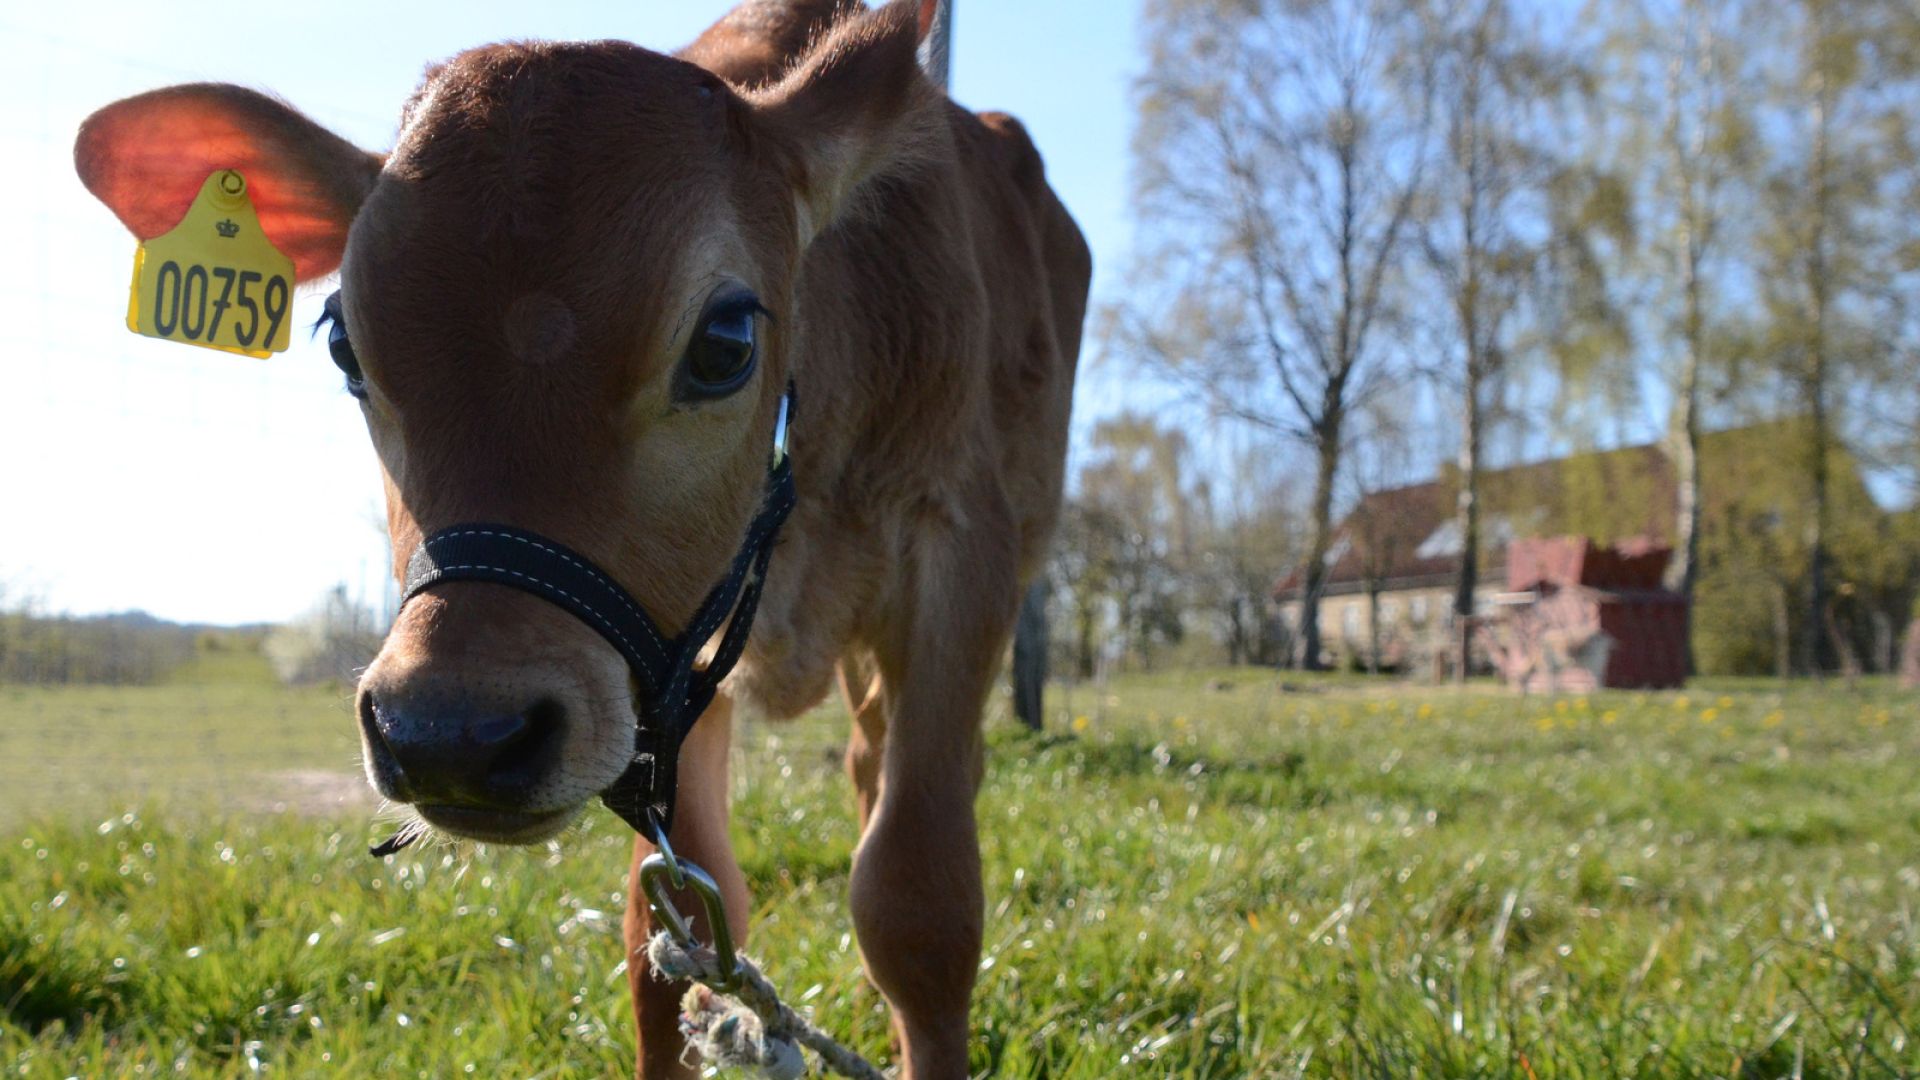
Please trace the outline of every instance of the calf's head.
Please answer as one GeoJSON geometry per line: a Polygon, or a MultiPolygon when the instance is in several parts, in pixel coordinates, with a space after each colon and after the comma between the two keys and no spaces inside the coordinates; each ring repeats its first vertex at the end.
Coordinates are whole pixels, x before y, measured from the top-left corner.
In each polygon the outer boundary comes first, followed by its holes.
{"type": "MultiPolygon", "coordinates": [[[[302,282],[339,272],[339,293],[327,302],[334,357],[364,415],[383,469],[397,575],[425,534],[460,521],[499,521],[557,538],[614,575],[668,633],[682,628],[731,560],[759,498],[797,319],[791,304],[806,244],[856,201],[860,185],[914,157],[940,104],[914,66],[926,5],[900,3],[848,20],[780,82],[743,94],[697,66],[622,43],[496,45],[467,52],[432,70],[405,108],[395,149],[383,156],[357,149],[276,100],[225,84],[173,87],[117,102],[87,120],[75,146],[82,180],[142,239],[170,230],[213,170],[242,171],[268,236],[293,258],[302,282]]],[[[359,687],[357,709],[370,782],[445,830],[482,839],[528,843],[552,835],[624,770],[633,746],[632,678],[620,655],[582,622],[530,595],[484,582],[439,584],[407,604],[359,687]]]]}

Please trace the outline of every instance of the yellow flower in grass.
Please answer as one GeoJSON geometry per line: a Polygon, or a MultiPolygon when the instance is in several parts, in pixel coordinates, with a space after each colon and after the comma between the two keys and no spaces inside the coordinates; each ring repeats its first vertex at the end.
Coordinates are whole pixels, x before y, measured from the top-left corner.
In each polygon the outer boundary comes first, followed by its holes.
{"type": "Polygon", "coordinates": [[[1768,713],[1763,719],[1762,726],[1769,729],[1779,727],[1784,722],[1784,713],[1777,710],[1768,713]]]}
{"type": "Polygon", "coordinates": [[[1538,730],[1543,733],[1548,733],[1552,731],[1555,725],[1554,718],[1547,716],[1543,716],[1535,721],[1535,725],[1538,730]]]}
{"type": "Polygon", "coordinates": [[[1719,697],[1716,703],[1719,708],[1724,709],[1731,708],[1734,703],[1733,699],[1729,696],[1724,695],[1719,697]]]}
{"type": "Polygon", "coordinates": [[[1075,733],[1083,733],[1090,727],[1090,720],[1085,714],[1076,716],[1073,720],[1071,725],[1072,729],[1075,733]]]}
{"type": "Polygon", "coordinates": [[[1682,711],[1687,710],[1690,706],[1690,699],[1686,694],[1680,694],[1673,701],[1673,708],[1682,711]]]}
{"type": "Polygon", "coordinates": [[[1601,715],[1600,720],[1603,725],[1611,725],[1617,722],[1618,718],[1617,712],[1613,710],[1606,710],[1601,715]]]}
{"type": "Polygon", "coordinates": [[[1416,712],[1417,718],[1423,720],[1430,719],[1434,714],[1434,707],[1429,703],[1422,703],[1418,708],[1416,712]]]}
{"type": "Polygon", "coordinates": [[[1718,717],[1720,710],[1714,707],[1708,707],[1701,711],[1700,718],[1702,723],[1711,723],[1718,717]]]}

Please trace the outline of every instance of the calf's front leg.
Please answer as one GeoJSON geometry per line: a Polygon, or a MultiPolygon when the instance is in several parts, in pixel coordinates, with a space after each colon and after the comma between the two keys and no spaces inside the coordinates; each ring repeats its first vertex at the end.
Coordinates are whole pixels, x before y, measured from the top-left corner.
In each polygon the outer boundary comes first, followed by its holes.
{"type": "Polygon", "coordinates": [[[984,771],[980,719],[1019,596],[1011,551],[990,541],[936,555],[909,631],[876,650],[881,679],[868,701],[885,712],[884,726],[860,716],[861,726],[883,731],[877,792],[860,783],[865,830],[854,856],[850,885],[850,908],[866,971],[890,1004],[906,1080],[961,1080],[968,1076],[969,1008],[980,957],[984,906],[974,800],[984,771]]]}
{"type": "Polygon", "coordinates": [[[978,751],[977,737],[952,742],[949,754],[915,753],[912,732],[895,724],[889,732],[884,763],[889,774],[854,857],[850,886],[850,910],[868,975],[890,1004],[906,1080],[958,1080],[968,1075],[969,1009],[982,943],[983,897],[973,802],[978,751]]]}

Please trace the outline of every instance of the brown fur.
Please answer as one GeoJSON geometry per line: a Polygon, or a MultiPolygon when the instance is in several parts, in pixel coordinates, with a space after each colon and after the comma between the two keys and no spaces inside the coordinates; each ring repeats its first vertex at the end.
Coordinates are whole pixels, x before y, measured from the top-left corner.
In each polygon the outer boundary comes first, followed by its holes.
{"type": "MultiPolygon", "coordinates": [[[[789,375],[800,389],[792,449],[801,497],[778,546],[751,645],[683,757],[675,845],[724,883],[735,928],[744,931],[746,889],[726,842],[726,744],[732,698],[785,717],[817,704],[837,678],[857,719],[847,755],[862,824],[849,898],[868,973],[890,1002],[908,1077],[963,1077],[983,908],[972,802],[983,762],[978,723],[1026,579],[1035,569],[1058,512],[1069,407],[1090,269],[1088,251],[1016,120],[958,109],[916,71],[914,5],[863,12],[841,0],[749,0],[673,59],[620,43],[499,45],[470,51],[435,69],[407,109],[398,146],[384,161],[341,144],[280,104],[230,87],[180,87],[113,105],[90,120],[75,151],[83,178],[138,231],[165,217],[179,193],[228,160],[207,147],[238,132],[255,190],[308,193],[262,214],[268,234],[306,244],[303,278],[330,266],[325,238],[346,228],[342,296],[370,391],[367,418],[385,470],[397,569],[425,532],[461,520],[503,520],[556,537],[609,569],[666,628],[680,627],[730,559],[759,496],[774,408],[789,375]],[[702,299],[723,278],[749,285],[771,312],[754,381],[736,396],[691,407],[673,403],[668,380],[702,299]]],[[[563,755],[502,839],[545,836],[620,770],[631,731],[628,673],[617,654],[582,624],[536,599],[496,586],[458,582],[408,604],[361,690],[462,715],[519,708],[540,694],[568,710],[563,755]]],[[[676,988],[649,978],[634,960],[641,1076],[682,1075],[676,988]]],[[[651,930],[638,898],[627,911],[630,945],[651,930]]]]}

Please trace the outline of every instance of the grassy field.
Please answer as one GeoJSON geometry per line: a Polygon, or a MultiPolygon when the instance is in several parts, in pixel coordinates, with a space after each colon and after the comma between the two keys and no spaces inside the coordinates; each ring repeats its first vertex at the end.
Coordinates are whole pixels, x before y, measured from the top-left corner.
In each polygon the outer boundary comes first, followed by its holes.
{"type": "MultiPolygon", "coordinates": [[[[1283,686],[1251,669],[1128,678],[1101,690],[1055,691],[1059,729],[1036,738],[994,719],[991,776],[979,802],[989,897],[988,939],[976,1007],[975,1073],[1024,1077],[1920,1077],[1920,700],[1877,685],[1859,691],[1713,683],[1682,693],[1555,699],[1333,682],[1283,686]]],[[[190,671],[177,685],[134,690],[0,690],[0,1072],[23,1075],[607,1076],[631,1070],[632,1041],[619,933],[629,835],[602,812],[545,850],[429,848],[377,863],[363,853],[378,829],[346,780],[355,752],[342,694],[274,690],[240,657],[190,671]]],[[[845,720],[826,709],[791,726],[745,728],[736,779],[736,835],[758,902],[752,946],[776,982],[872,1055],[886,1054],[884,1015],[861,978],[842,903],[853,825],[836,758],[845,720]]]]}

